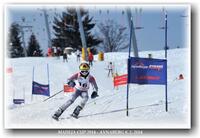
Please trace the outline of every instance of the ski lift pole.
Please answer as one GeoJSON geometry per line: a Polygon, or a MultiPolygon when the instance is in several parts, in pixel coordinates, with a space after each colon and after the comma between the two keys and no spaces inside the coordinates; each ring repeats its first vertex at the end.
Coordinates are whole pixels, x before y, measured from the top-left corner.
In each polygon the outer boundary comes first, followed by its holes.
{"type": "Polygon", "coordinates": [[[27,51],[25,42],[24,31],[23,29],[28,28],[28,29],[32,29],[32,26],[20,26],[19,24],[20,31],[22,35],[22,41],[23,47],[23,51],[25,55],[26,58],[27,56],[27,51]]]}
{"type": "Polygon", "coordinates": [[[167,44],[168,46],[167,41],[167,11],[165,11],[165,57],[167,60],[167,51],[168,47],[167,44]]]}
{"type": "Polygon", "coordinates": [[[133,30],[131,31],[132,35],[130,39],[132,39],[132,42],[131,43],[133,47],[134,56],[137,57],[139,57],[137,44],[135,32],[135,30],[136,29],[131,29],[131,23],[132,23],[132,27],[134,28],[133,22],[131,22],[130,24],[131,17],[132,19],[133,17],[132,16],[131,9],[129,8],[126,9],[127,15],[127,19],[129,26],[130,30],[133,30]]]}
{"type": "Polygon", "coordinates": [[[87,46],[85,35],[83,26],[80,12],[80,9],[76,8],[77,16],[79,25],[79,29],[81,37],[82,47],[84,48],[85,60],[88,61],[87,46]]]}
{"type": "Polygon", "coordinates": [[[45,13],[44,14],[45,24],[47,32],[48,40],[48,48],[51,48],[52,47],[51,38],[50,30],[48,21],[48,17],[46,9],[45,8],[41,10],[45,13]]]}
{"type": "Polygon", "coordinates": [[[23,47],[23,49],[25,57],[27,56],[27,52],[25,44],[24,32],[21,26],[22,39],[23,47]]]}

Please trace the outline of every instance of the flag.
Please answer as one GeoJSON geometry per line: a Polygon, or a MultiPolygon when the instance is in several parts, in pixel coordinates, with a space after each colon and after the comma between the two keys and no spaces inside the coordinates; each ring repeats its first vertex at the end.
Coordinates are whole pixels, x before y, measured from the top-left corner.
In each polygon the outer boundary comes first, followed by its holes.
{"type": "Polygon", "coordinates": [[[50,96],[49,85],[45,85],[37,83],[38,82],[33,81],[32,84],[32,94],[39,95],[50,96]]]}
{"type": "Polygon", "coordinates": [[[69,92],[74,92],[76,90],[74,88],[69,86],[70,85],[64,84],[64,92],[68,93],[69,92]]]}
{"type": "Polygon", "coordinates": [[[167,83],[167,61],[164,59],[152,59],[146,58],[131,57],[128,61],[128,83],[146,84],[154,84],[163,85],[167,83]]]}
{"type": "Polygon", "coordinates": [[[126,73],[125,75],[117,76],[114,77],[114,87],[121,85],[127,84],[127,79],[128,75],[126,73]]]}
{"type": "Polygon", "coordinates": [[[20,104],[25,103],[25,100],[23,99],[13,99],[13,103],[16,104],[20,104]]]}
{"type": "Polygon", "coordinates": [[[6,73],[12,73],[13,72],[13,68],[12,67],[8,67],[7,69],[6,67],[6,73]]]}

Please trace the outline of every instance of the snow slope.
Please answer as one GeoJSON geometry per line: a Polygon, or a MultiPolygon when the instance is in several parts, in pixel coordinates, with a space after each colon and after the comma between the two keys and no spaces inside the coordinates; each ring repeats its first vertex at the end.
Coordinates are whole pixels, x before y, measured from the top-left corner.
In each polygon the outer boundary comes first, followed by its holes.
{"type": "MultiPolygon", "coordinates": [[[[151,85],[144,85],[130,84],[129,102],[129,117],[126,116],[126,86],[121,86],[117,89],[113,88],[112,78],[107,76],[106,66],[109,61],[113,61],[118,74],[121,75],[126,73],[126,68],[127,53],[105,53],[105,61],[97,61],[97,57],[96,55],[94,65],[91,69],[91,74],[96,77],[96,80],[99,87],[99,97],[93,100],[89,99],[87,104],[80,114],[80,118],[78,119],[69,118],[69,116],[80,102],[81,98],[78,98],[61,116],[62,120],[58,122],[51,119],[52,114],[69,98],[71,94],[60,93],[53,98],[45,102],[42,101],[48,97],[35,95],[31,101],[32,78],[33,65],[35,68],[35,75],[34,80],[43,84],[47,84],[47,76],[46,67],[49,63],[50,85],[51,95],[63,89],[63,85],[66,81],[68,77],[77,72],[79,64],[76,61],[75,55],[71,55],[68,63],[63,63],[61,59],[43,57],[26,58],[6,59],[6,67],[12,66],[14,70],[12,74],[5,73],[5,127],[8,128],[190,128],[190,60],[189,49],[174,49],[168,51],[168,81],[169,111],[165,113],[165,86],[151,85]],[[14,91],[15,93],[14,98],[22,98],[25,92],[25,96],[26,104],[17,106],[12,104],[12,100],[14,91]],[[184,76],[184,80],[175,80],[181,72],[184,76]]],[[[164,51],[148,51],[139,53],[141,57],[147,57],[150,52],[154,58],[164,58],[164,51]]],[[[88,94],[91,94],[92,90],[91,88],[88,94]]]]}

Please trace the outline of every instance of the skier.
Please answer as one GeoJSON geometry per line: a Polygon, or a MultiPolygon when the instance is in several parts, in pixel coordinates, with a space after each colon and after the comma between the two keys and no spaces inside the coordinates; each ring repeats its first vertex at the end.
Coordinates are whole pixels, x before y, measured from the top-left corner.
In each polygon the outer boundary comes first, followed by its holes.
{"type": "Polygon", "coordinates": [[[110,72],[113,77],[113,73],[114,67],[112,63],[113,62],[109,62],[108,66],[107,70],[108,68],[108,78],[110,76],[110,72]]]}
{"type": "Polygon", "coordinates": [[[92,52],[89,52],[89,57],[88,58],[90,67],[91,66],[93,66],[93,56],[92,52]]]}
{"type": "Polygon", "coordinates": [[[77,106],[71,116],[78,118],[78,116],[81,110],[82,110],[86,103],[88,99],[88,93],[90,82],[95,90],[92,94],[91,97],[91,98],[95,98],[99,95],[97,94],[98,90],[98,87],[96,83],[95,78],[91,75],[90,75],[89,71],[90,67],[88,63],[86,62],[82,62],[79,67],[80,70],[81,71],[73,75],[68,79],[68,83],[67,84],[72,87],[75,87],[75,92],[73,93],[71,98],[58,109],[52,117],[53,118],[56,120],[58,120],[58,119],[65,110],[75,101],[78,96],[81,96],[82,100],[80,104],[80,105],[77,106]],[[77,84],[73,81],[76,80],[79,82],[77,84]]]}

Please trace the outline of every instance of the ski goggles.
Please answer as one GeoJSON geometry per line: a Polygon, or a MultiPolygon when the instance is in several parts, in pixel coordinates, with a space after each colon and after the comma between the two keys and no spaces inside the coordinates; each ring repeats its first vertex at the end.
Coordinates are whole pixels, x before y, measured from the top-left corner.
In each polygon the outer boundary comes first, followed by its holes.
{"type": "Polygon", "coordinates": [[[90,72],[88,71],[81,71],[81,74],[86,75],[90,72]]]}

